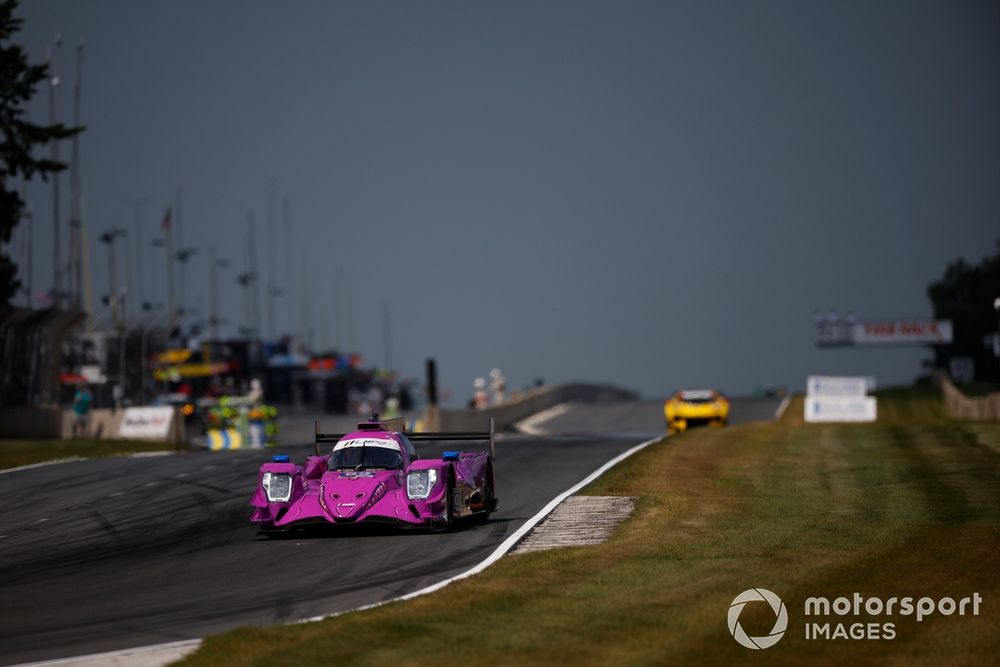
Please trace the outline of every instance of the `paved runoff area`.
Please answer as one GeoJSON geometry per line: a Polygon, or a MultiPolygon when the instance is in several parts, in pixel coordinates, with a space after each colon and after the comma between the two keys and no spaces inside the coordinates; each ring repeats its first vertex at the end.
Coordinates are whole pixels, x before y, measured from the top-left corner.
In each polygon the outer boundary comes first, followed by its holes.
{"type": "Polygon", "coordinates": [[[603,496],[571,496],[556,508],[549,516],[530,532],[522,542],[512,552],[521,553],[564,547],[592,545],[604,542],[619,524],[631,515],[635,506],[635,497],[603,496]]]}

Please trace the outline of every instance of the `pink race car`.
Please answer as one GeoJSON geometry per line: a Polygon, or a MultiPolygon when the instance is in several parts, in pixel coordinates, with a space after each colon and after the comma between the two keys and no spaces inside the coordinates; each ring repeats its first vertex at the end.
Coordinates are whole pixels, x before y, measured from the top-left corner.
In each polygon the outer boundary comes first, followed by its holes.
{"type": "Polygon", "coordinates": [[[349,524],[387,522],[402,527],[422,527],[446,530],[459,518],[472,517],[484,522],[497,507],[494,482],[495,437],[493,419],[487,433],[404,433],[402,420],[378,421],[374,414],[371,421],[359,424],[356,431],[345,434],[320,434],[317,427],[315,456],[308,456],[304,465],[292,464],[287,455],[274,456],[272,462],[261,465],[256,492],[250,502],[254,510],[250,521],[257,522],[261,534],[272,534],[310,525],[349,524]],[[477,452],[445,451],[440,459],[420,459],[413,442],[489,440],[489,451],[477,452]],[[320,455],[320,444],[335,443],[329,455],[320,455]]]}

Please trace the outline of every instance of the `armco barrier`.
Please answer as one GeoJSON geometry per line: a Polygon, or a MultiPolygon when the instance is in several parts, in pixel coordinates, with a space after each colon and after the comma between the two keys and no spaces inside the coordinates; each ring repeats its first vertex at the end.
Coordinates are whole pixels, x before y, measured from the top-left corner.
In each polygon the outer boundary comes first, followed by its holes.
{"type": "Polygon", "coordinates": [[[440,411],[441,430],[446,432],[482,430],[488,418],[493,417],[497,430],[508,429],[518,422],[532,415],[559,404],[571,401],[593,401],[634,400],[638,396],[633,392],[609,385],[581,383],[569,383],[534,389],[502,405],[489,407],[482,409],[444,409],[440,411]]]}
{"type": "Polygon", "coordinates": [[[1000,421],[1000,391],[981,397],[969,397],[958,389],[947,375],[943,373],[937,373],[935,377],[942,392],[944,399],[946,413],[952,418],[979,421],[1000,421]]]}

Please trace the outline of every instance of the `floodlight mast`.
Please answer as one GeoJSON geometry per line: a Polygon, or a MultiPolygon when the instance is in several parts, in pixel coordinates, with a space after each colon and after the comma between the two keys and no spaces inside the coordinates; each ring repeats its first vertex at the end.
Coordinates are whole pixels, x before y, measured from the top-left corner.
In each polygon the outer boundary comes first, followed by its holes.
{"type": "MultiPolygon", "coordinates": [[[[53,215],[53,271],[52,304],[54,308],[60,308],[62,299],[61,262],[61,238],[59,172],[51,173],[52,183],[53,215]]],[[[54,126],[58,124],[56,90],[60,83],[56,70],[56,65],[62,43],[61,35],[57,34],[55,38],[54,48],[49,50],[48,57],[49,91],[48,99],[49,113],[49,123],[54,126]]],[[[59,151],[59,139],[51,141],[51,160],[56,164],[60,162],[59,151]]]]}

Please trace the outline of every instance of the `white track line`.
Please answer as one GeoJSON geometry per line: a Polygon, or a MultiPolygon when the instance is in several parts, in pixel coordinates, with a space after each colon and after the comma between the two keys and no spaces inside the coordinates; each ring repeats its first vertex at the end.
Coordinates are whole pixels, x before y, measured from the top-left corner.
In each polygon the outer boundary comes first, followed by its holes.
{"type": "Polygon", "coordinates": [[[791,397],[790,395],[786,395],[781,402],[778,407],[775,413],[774,419],[777,420],[781,419],[782,416],[790,403],[791,397]]]}
{"type": "MultiPolygon", "coordinates": [[[[496,548],[487,558],[464,572],[421,589],[390,599],[329,614],[315,616],[288,623],[295,624],[319,621],[354,612],[372,609],[394,602],[407,600],[432,593],[456,581],[470,577],[483,571],[510,551],[525,535],[567,498],[592,482],[616,465],[661,439],[662,435],[636,445],[605,463],[582,480],[553,499],[496,548]]],[[[133,648],[119,651],[40,662],[22,664],[16,667],[36,667],[62,665],[72,665],[76,667],[87,667],[110,664],[126,667],[158,667],[173,662],[197,649],[202,643],[201,639],[188,640],[133,648]],[[175,649],[182,652],[177,656],[175,649]],[[169,655],[155,655],[162,652],[169,655]]]]}
{"type": "Polygon", "coordinates": [[[0,474],[4,474],[53,465],[81,461],[86,459],[79,457],[68,457],[66,458],[58,459],[11,468],[4,469],[0,470],[0,474]]]}
{"type": "MultiPolygon", "coordinates": [[[[84,457],[68,457],[11,468],[0,469],[0,474],[4,474],[53,465],[83,461],[88,459],[84,457]]],[[[177,454],[177,451],[169,450],[158,450],[156,451],[132,453],[110,458],[141,458],[167,456],[177,454]]]]}
{"type": "Polygon", "coordinates": [[[481,572],[497,561],[509,551],[535,526],[567,498],[594,481],[612,467],[652,444],[661,440],[661,436],[638,444],[607,462],[582,480],[553,499],[496,548],[487,558],[471,568],[459,574],[416,591],[393,598],[343,611],[303,619],[293,623],[299,623],[319,621],[349,613],[371,609],[394,602],[407,600],[435,592],[456,581],[470,577],[481,572]]]}
{"type": "Polygon", "coordinates": [[[539,436],[548,434],[545,430],[539,427],[541,424],[567,412],[571,407],[570,403],[562,403],[541,411],[522,420],[514,425],[515,429],[526,434],[539,436]]]}
{"type": "Polygon", "coordinates": [[[203,640],[193,639],[95,654],[36,662],[24,663],[15,667],[37,667],[63,665],[70,665],[76,667],[95,667],[112,665],[126,667],[150,667],[169,664],[184,657],[198,648],[203,640]]]}

